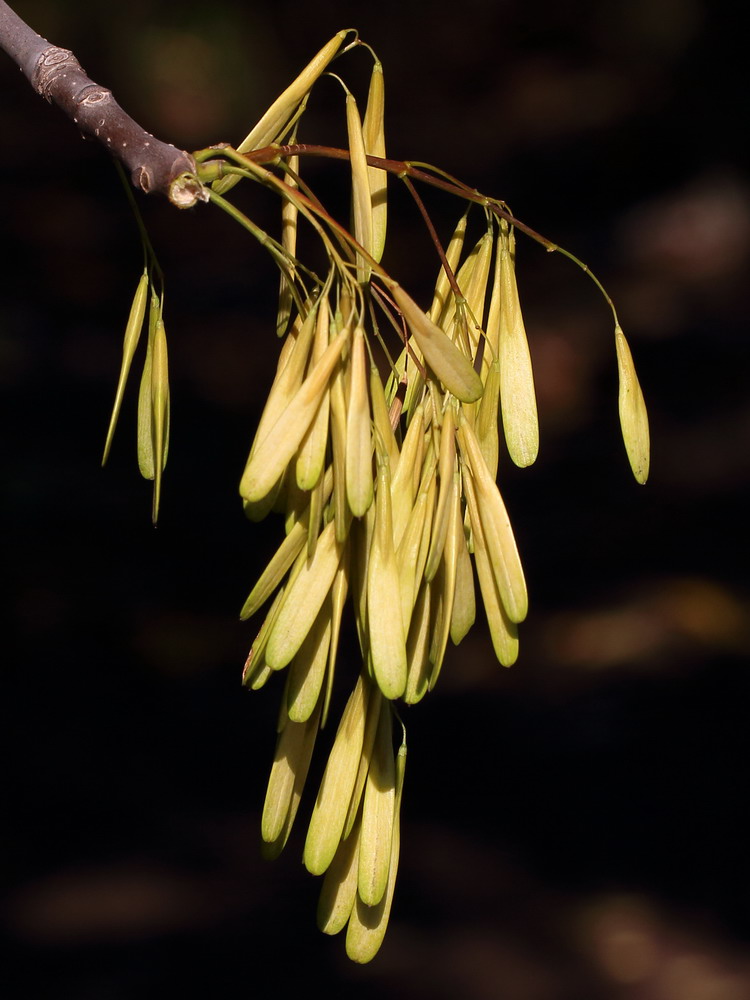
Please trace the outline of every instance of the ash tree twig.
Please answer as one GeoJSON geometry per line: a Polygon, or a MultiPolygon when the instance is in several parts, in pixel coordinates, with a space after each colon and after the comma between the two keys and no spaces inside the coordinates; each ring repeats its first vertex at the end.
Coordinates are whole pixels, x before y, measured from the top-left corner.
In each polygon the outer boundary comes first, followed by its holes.
{"type": "Polygon", "coordinates": [[[22,20],[4,0],[0,0],[0,46],[20,68],[36,92],[59,107],[78,127],[82,133],[99,141],[128,171],[134,186],[146,193],[158,192],[165,195],[178,207],[190,207],[200,200],[207,200],[207,194],[195,174],[196,164],[189,154],[151,136],[122,109],[108,89],[94,82],[85,72],[72,52],[54,45],[39,35],[22,20]]]}

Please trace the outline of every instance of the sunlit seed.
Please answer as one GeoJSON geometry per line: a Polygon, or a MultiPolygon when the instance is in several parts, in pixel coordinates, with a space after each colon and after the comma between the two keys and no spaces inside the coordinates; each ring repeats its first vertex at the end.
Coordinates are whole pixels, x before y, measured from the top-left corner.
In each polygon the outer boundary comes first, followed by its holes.
{"type": "Polygon", "coordinates": [[[373,364],[370,368],[369,386],[373,420],[376,435],[379,437],[380,447],[386,450],[392,470],[397,467],[400,453],[391,422],[384,389],[378,370],[373,364]]]}
{"type": "MultiPolygon", "coordinates": [[[[334,679],[343,610],[349,588],[349,564],[348,553],[345,549],[341,562],[335,576],[331,589],[331,637],[325,685],[323,696],[323,705],[321,721],[321,728],[325,727],[327,720],[334,679]]],[[[350,546],[348,539],[346,545],[350,546]]]]}
{"type": "Polygon", "coordinates": [[[480,447],[490,474],[494,480],[497,475],[499,456],[499,440],[498,421],[500,390],[500,367],[498,362],[494,361],[489,365],[486,376],[484,393],[477,406],[475,428],[480,447]]]}
{"type": "Polygon", "coordinates": [[[312,874],[321,874],[326,871],[335,854],[340,840],[357,774],[362,750],[368,701],[367,682],[360,676],[343,713],[321,783],[313,810],[303,852],[303,863],[312,874]]]}
{"type": "MultiPolygon", "coordinates": [[[[432,321],[438,324],[451,295],[451,285],[445,267],[442,266],[438,275],[434,291],[433,298],[429,314],[432,321]]],[[[468,208],[457,224],[446,251],[446,259],[454,276],[458,266],[464,243],[468,217],[468,208]]]]}
{"type": "Polygon", "coordinates": [[[288,835],[306,778],[318,729],[319,709],[304,722],[298,723],[289,720],[278,737],[261,820],[261,834],[264,841],[272,844],[284,834],[288,835]]]}
{"type": "MultiPolygon", "coordinates": [[[[246,666],[251,663],[266,662],[265,653],[270,636],[278,618],[286,594],[306,563],[306,554],[303,549],[298,555],[290,570],[284,585],[280,588],[271,604],[261,627],[253,643],[246,666]]],[[[246,682],[243,674],[243,684],[246,682]]]]}
{"type": "MultiPolygon", "coordinates": [[[[330,393],[326,392],[315,417],[300,445],[295,467],[297,484],[301,490],[311,490],[317,483],[324,467],[328,438],[329,425],[330,393]]],[[[327,299],[319,304],[316,315],[315,332],[311,356],[311,363],[313,367],[320,361],[329,343],[329,309],[327,299]]]]}
{"type": "Polygon", "coordinates": [[[631,352],[622,330],[618,324],[615,329],[615,339],[617,355],[619,380],[619,414],[623,439],[632,471],[637,482],[644,485],[648,477],[650,456],[650,440],[648,418],[645,401],[636,372],[631,352]]]}
{"type": "Polygon", "coordinates": [[[170,407],[167,344],[164,323],[160,316],[157,320],[153,343],[151,371],[152,426],[154,474],[154,488],[152,512],[152,520],[156,524],[160,503],[162,474],[166,465],[169,439],[170,407]]]}
{"type": "Polygon", "coordinates": [[[475,353],[479,343],[481,327],[493,245],[492,233],[488,230],[478,241],[470,254],[459,269],[456,280],[462,294],[462,299],[457,301],[455,294],[450,296],[438,323],[453,339],[465,344],[467,352],[475,353]],[[459,325],[459,321],[465,332],[464,337],[460,337],[454,327],[459,325]]]}
{"type": "Polygon", "coordinates": [[[411,331],[427,363],[448,391],[464,402],[473,402],[481,396],[483,389],[480,377],[474,370],[471,361],[419,307],[396,282],[388,281],[386,283],[404,316],[411,331]]]}
{"type": "Polygon", "coordinates": [[[370,685],[366,721],[361,755],[358,769],[342,833],[342,839],[347,839],[352,833],[357,818],[361,816],[361,808],[363,795],[368,774],[372,760],[378,726],[384,699],[376,685],[370,685]]]}
{"type": "Polygon", "coordinates": [[[440,435],[440,452],[438,470],[440,483],[429,552],[424,577],[429,581],[434,577],[443,554],[451,513],[451,500],[454,488],[455,444],[455,422],[453,405],[449,402],[443,416],[443,423],[440,435]]]}
{"type": "Polygon", "coordinates": [[[400,592],[392,526],[390,478],[387,460],[378,456],[378,480],[375,499],[375,523],[367,574],[367,608],[369,645],[374,673],[381,691],[389,699],[397,698],[402,694],[406,683],[406,654],[404,629],[398,596],[400,592]]]}
{"type": "Polygon", "coordinates": [[[468,632],[474,623],[476,615],[476,606],[473,571],[470,556],[468,551],[463,523],[463,519],[459,518],[458,523],[453,525],[456,536],[457,562],[456,575],[456,588],[450,626],[451,641],[457,646],[468,632]]]}
{"type": "Polygon", "coordinates": [[[121,407],[123,396],[133,357],[139,341],[142,330],[148,296],[149,278],[145,268],[137,286],[126,326],[122,351],[122,359],[116,392],[102,459],[102,466],[106,463],[110,450],[121,407]]]}
{"type": "Polygon", "coordinates": [[[473,478],[469,472],[465,470],[463,478],[463,487],[473,526],[474,536],[474,552],[482,599],[489,627],[494,650],[499,662],[505,666],[510,666],[516,661],[518,654],[518,643],[517,626],[510,621],[504,607],[490,555],[485,542],[482,520],[479,514],[477,498],[473,478]]]}
{"type": "Polygon", "coordinates": [[[240,613],[240,619],[245,620],[252,616],[272,594],[304,547],[307,537],[307,519],[298,522],[286,536],[249,595],[240,613]]]}
{"type": "MultiPolygon", "coordinates": [[[[373,66],[363,124],[363,130],[366,154],[385,159],[386,154],[384,120],[385,96],[382,64],[377,60],[373,66]]],[[[372,255],[376,261],[380,261],[385,247],[387,218],[387,188],[388,176],[387,171],[369,165],[368,172],[372,209],[372,255]]]]}
{"type": "Polygon", "coordinates": [[[434,617],[433,637],[429,655],[433,668],[430,678],[430,690],[434,687],[441,669],[450,633],[456,591],[459,550],[459,542],[457,530],[461,525],[460,477],[456,471],[454,478],[452,495],[450,505],[449,523],[439,578],[439,600],[434,617]]]}
{"type": "Polygon", "coordinates": [[[358,874],[358,896],[367,906],[375,906],[383,899],[387,886],[390,863],[395,801],[395,763],[392,742],[391,708],[389,702],[382,702],[375,740],[365,786],[362,814],[358,874]]]}
{"type": "Polygon", "coordinates": [[[431,640],[431,609],[432,585],[426,581],[422,580],[412,615],[407,643],[407,658],[408,664],[406,689],[403,697],[406,704],[415,704],[427,693],[432,669],[429,657],[431,640]]]}
{"type": "Polygon", "coordinates": [[[350,362],[351,380],[347,417],[346,468],[347,497],[351,511],[356,517],[361,517],[369,507],[373,498],[372,447],[371,424],[368,387],[366,350],[363,328],[357,327],[354,332],[350,362]]]}
{"type": "Polygon", "coordinates": [[[414,605],[419,587],[420,579],[417,575],[419,563],[419,556],[427,513],[429,488],[427,484],[418,494],[408,522],[398,547],[396,555],[400,585],[402,616],[405,631],[408,635],[414,605]]]}
{"type": "Polygon", "coordinates": [[[344,377],[342,365],[340,363],[331,381],[330,396],[330,431],[333,471],[333,494],[334,516],[337,537],[342,543],[346,536],[349,520],[349,511],[346,494],[346,453],[347,431],[347,411],[344,387],[344,377]]]}
{"type": "Polygon", "coordinates": [[[415,581],[417,588],[424,575],[431,539],[432,525],[434,521],[434,512],[437,499],[437,480],[433,473],[426,482],[426,495],[425,514],[423,522],[423,528],[415,570],[415,581]]]}
{"type": "Polygon", "coordinates": [[[367,606],[367,587],[369,560],[375,525],[375,505],[373,504],[362,519],[353,522],[350,537],[350,582],[355,621],[359,643],[364,657],[368,647],[367,606]]]}
{"type": "MultiPolygon", "coordinates": [[[[279,337],[283,336],[287,329],[292,311],[293,303],[292,286],[289,279],[294,279],[295,273],[295,266],[291,260],[296,254],[299,209],[295,201],[287,199],[282,202],[281,213],[281,246],[288,255],[288,275],[282,272],[280,276],[279,299],[277,314],[276,332],[279,337]]],[[[288,186],[296,189],[299,185],[293,175],[299,173],[299,156],[295,155],[286,158],[286,162],[292,173],[285,174],[285,181],[288,186]]]]}
{"type": "MultiPolygon", "coordinates": [[[[338,51],[349,30],[347,29],[339,32],[322,48],[298,76],[273,103],[237,148],[242,153],[267,146],[280,136],[305,96],[327,67],[338,51]]],[[[221,194],[225,193],[238,182],[235,177],[226,177],[214,183],[213,189],[221,194]]]]}
{"type": "Polygon", "coordinates": [[[344,330],[328,347],[318,363],[299,388],[287,407],[252,454],[243,475],[240,487],[241,495],[251,501],[259,499],[267,493],[292,458],[313,420],[324,396],[332,373],[348,338],[348,330],[344,330]]]}
{"type": "Polygon", "coordinates": [[[248,460],[248,465],[258,447],[288,408],[303,383],[313,340],[316,322],[314,307],[303,321],[298,318],[283,345],[275,377],[270,389],[253,441],[248,460]]]}
{"type": "Polygon", "coordinates": [[[382,944],[390,916],[397,874],[400,848],[400,810],[403,788],[406,758],[406,744],[404,739],[399,749],[396,759],[396,786],[393,829],[388,884],[382,900],[376,907],[369,907],[357,897],[348,923],[346,939],[346,954],[353,961],[364,964],[372,960],[382,944]]]}
{"type": "Polygon", "coordinates": [[[287,587],[284,599],[268,640],[266,658],[271,669],[283,669],[296,654],[319,612],[329,592],[341,560],[343,546],[336,540],[334,525],[332,521],[325,527],[318,540],[314,557],[305,561],[294,580],[287,587]]]}
{"type": "Polygon", "coordinates": [[[329,598],[324,603],[312,627],[291,663],[287,681],[287,691],[286,695],[288,715],[291,722],[304,722],[309,718],[318,703],[325,676],[331,637],[331,603],[329,598]]]}
{"type": "Polygon", "coordinates": [[[147,349],[139,389],[137,431],[137,453],[139,470],[144,479],[153,480],[155,475],[153,429],[152,367],[153,346],[157,322],[161,314],[161,302],[152,288],[149,306],[148,332],[147,349]]]}
{"type": "Polygon", "coordinates": [[[498,488],[487,467],[473,429],[468,422],[462,421],[458,431],[458,438],[464,460],[468,462],[476,489],[476,511],[471,511],[472,529],[476,535],[478,525],[477,518],[481,519],[481,527],[488,554],[507,615],[514,622],[524,621],[528,610],[528,596],[523,571],[505,506],[498,488]]]}
{"type": "Polygon", "coordinates": [[[525,467],[534,462],[538,454],[539,436],[537,409],[532,367],[528,344],[522,316],[514,270],[514,246],[512,233],[506,238],[502,235],[497,247],[502,289],[499,332],[500,399],[504,432],[509,453],[516,466],[525,467]]]}
{"type": "Polygon", "coordinates": [[[318,538],[322,529],[323,523],[324,493],[324,477],[321,477],[313,489],[309,492],[310,502],[307,511],[307,555],[310,560],[314,557],[318,538]]]}
{"type": "MultiPolygon", "coordinates": [[[[352,178],[352,204],[353,228],[355,239],[370,256],[373,249],[373,211],[368,170],[362,125],[355,98],[350,92],[346,95],[346,108],[347,130],[352,178]]],[[[357,252],[357,277],[360,282],[368,281],[370,274],[370,266],[361,254],[357,252]]]]}
{"type": "Polygon", "coordinates": [[[406,432],[397,466],[391,472],[392,522],[395,546],[399,545],[413,506],[414,499],[413,484],[413,470],[420,467],[418,456],[423,443],[424,427],[424,409],[421,404],[415,412],[406,432]]]}

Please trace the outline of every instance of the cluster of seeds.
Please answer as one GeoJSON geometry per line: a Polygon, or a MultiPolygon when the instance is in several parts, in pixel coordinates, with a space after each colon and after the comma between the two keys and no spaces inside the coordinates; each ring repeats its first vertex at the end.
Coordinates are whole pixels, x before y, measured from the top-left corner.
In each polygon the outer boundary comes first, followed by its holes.
{"type": "Polygon", "coordinates": [[[513,232],[489,218],[487,232],[461,261],[467,220],[463,217],[447,250],[463,294],[454,294],[441,268],[430,313],[423,312],[395,281],[381,277],[371,290],[392,318],[405,324],[407,344],[385,382],[377,365],[362,285],[333,276],[304,315],[297,315],[288,332],[240,486],[247,514],[255,520],[274,508],[286,516],[286,536],[244,604],[243,619],[271,602],[246,664],[243,682],[257,690],[276,672],[288,668],[279,722],[279,736],[263,814],[262,836],[274,855],[285,845],[295,816],[317,735],[327,720],[345,603],[350,596],[361,652],[361,669],[339,725],[313,811],[304,850],[304,863],[313,874],[325,874],[318,923],[329,934],[348,923],[347,951],[354,960],[367,961],[379,945],[388,916],[398,853],[398,816],[405,748],[393,755],[393,701],[417,703],[438,680],[449,639],[458,644],[475,621],[476,602],[472,554],[496,654],[502,664],[512,665],[518,654],[517,626],[526,616],[528,601],[523,573],[506,509],[497,484],[499,408],[509,452],[518,464],[527,465],[536,457],[538,433],[531,365],[515,285],[513,232]]]}
{"type": "Polygon", "coordinates": [[[156,524],[160,502],[162,474],[167,461],[169,437],[170,413],[167,342],[163,318],[163,297],[156,293],[148,263],[138,282],[124,336],[121,368],[103,454],[102,465],[106,463],[111,447],[132,362],[141,337],[148,304],[147,344],[139,390],[137,426],[137,452],[139,469],[143,477],[154,482],[152,518],[156,524]]]}
{"type": "MultiPolygon", "coordinates": [[[[294,823],[317,739],[329,719],[345,608],[351,606],[361,656],[339,683],[350,687],[310,817],[302,858],[310,873],[324,876],[318,912],[319,927],[330,935],[346,929],[346,954],[361,963],[376,955],[388,923],[399,857],[399,818],[407,746],[395,705],[418,703],[437,682],[449,642],[460,643],[475,621],[478,595],[484,607],[496,657],[509,667],[518,657],[518,627],[529,609],[525,579],[505,505],[496,481],[502,432],[511,461],[524,468],[537,458],[539,435],[531,360],[516,287],[514,221],[506,207],[454,182],[435,181],[484,211],[483,235],[467,244],[468,208],[444,249],[415,191],[442,261],[429,310],[424,311],[383,268],[388,171],[407,179],[412,166],[385,160],[383,67],[374,59],[365,115],[344,83],[351,183],[351,232],[333,220],[299,174],[300,153],[322,149],[297,145],[296,131],[313,85],[340,50],[349,31],[336,34],[270,108],[236,151],[223,145],[194,154],[209,198],[253,234],[273,256],[281,272],[277,332],[284,338],[275,375],[242,477],[240,491],[248,518],[258,521],[274,510],[285,518],[284,538],[244,604],[242,619],[266,612],[244,667],[243,683],[255,691],[286,670],[275,753],[262,816],[262,837],[269,857],[282,851],[294,823]],[[271,188],[282,197],[282,233],[277,242],[223,197],[243,177],[271,188]],[[323,279],[296,258],[299,221],[310,224],[324,247],[328,271],[323,279]],[[381,332],[381,323],[396,330],[401,354],[392,358],[381,332]]],[[[168,430],[166,355],[160,301],[152,294],[148,347],[139,410],[139,458],[143,474],[156,479],[155,510],[168,430]]],[[[648,472],[648,427],[644,402],[627,343],[615,318],[622,432],[635,477],[643,483],[648,472]]],[[[143,275],[131,315],[107,451],[145,310],[149,277],[143,275]]],[[[560,249],[535,235],[549,249],[560,249]]]]}

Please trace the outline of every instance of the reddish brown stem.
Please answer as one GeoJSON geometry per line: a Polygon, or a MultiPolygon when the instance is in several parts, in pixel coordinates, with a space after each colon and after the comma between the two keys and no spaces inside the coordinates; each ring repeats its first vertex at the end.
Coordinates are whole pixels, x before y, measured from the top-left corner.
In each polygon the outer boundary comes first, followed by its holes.
{"type": "MultiPolygon", "coordinates": [[[[408,177],[430,185],[453,195],[483,206],[550,251],[559,250],[557,245],[518,219],[513,214],[479,192],[455,180],[451,181],[414,166],[408,162],[368,155],[367,160],[368,165],[379,168],[402,178],[408,177]]],[[[317,156],[333,159],[349,160],[349,150],[319,145],[303,144],[271,146],[244,154],[246,158],[260,164],[273,163],[281,155],[285,156],[295,154],[317,156]]]]}

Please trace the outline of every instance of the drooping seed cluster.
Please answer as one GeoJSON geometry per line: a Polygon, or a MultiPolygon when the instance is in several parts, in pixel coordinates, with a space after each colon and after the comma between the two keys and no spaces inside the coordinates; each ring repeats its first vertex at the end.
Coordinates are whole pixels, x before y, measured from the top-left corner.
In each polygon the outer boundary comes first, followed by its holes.
{"type": "Polygon", "coordinates": [[[147,265],[137,285],[124,335],[121,368],[101,465],[106,463],[111,447],[132,362],[140,340],[148,303],[147,344],[139,390],[137,428],[137,451],[139,470],[144,478],[154,481],[152,520],[156,524],[160,502],[162,474],[166,464],[168,453],[170,418],[170,401],[167,344],[163,317],[164,297],[157,294],[147,265]]]}
{"type": "MultiPolygon", "coordinates": [[[[265,612],[242,673],[245,685],[257,690],[276,674],[285,672],[276,748],[262,815],[262,836],[268,856],[276,856],[288,842],[316,743],[329,718],[336,670],[349,691],[312,810],[302,858],[310,873],[323,876],[317,923],[329,935],[346,929],[346,953],[357,962],[370,961],[382,943],[390,913],[399,856],[399,818],[406,754],[405,737],[394,747],[398,703],[416,704],[436,685],[450,640],[458,645],[475,622],[478,602],[483,604],[497,660],[509,667],[518,657],[518,625],[527,616],[528,600],[523,571],[497,478],[501,426],[507,451],[515,465],[526,467],[537,459],[539,434],[532,368],[515,278],[515,232],[501,203],[484,200],[486,227],[475,245],[466,246],[468,209],[444,251],[430,309],[425,312],[381,266],[387,222],[383,68],[375,59],[364,118],[344,83],[352,195],[351,234],[331,218],[299,177],[299,152],[275,156],[285,138],[292,144],[312,86],[337,55],[349,31],[332,38],[259,121],[237,151],[213,148],[195,154],[212,199],[269,249],[281,271],[277,332],[284,337],[278,365],[241,480],[240,491],[248,518],[258,521],[274,510],[286,520],[283,540],[245,602],[242,619],[265,612]],[[222,197],[243,176],[272,188],[282,196],[282,237],[276,242],[222,197]],[[309,223],[321,239],[329,266],[325,281],[303,266],[296,256],[299,219],[309,223]],[[350,607],[361,651],[356,666],[337,667],[345,609],[350,607]],[[393,362],[379,328],[382,321],[396,329],[403,350],[393,362]],[[268,146],[283,180],[251,159],[251,151],[268,146]]],[[[152,291],[148,346],[139,404],[139,461],[143,475],[155,479],[155,512],[166,451],[169,411],[161,301],[152,291]]],[[[644,482],[648,472],[648,422],[630,351],[617,321],[615,338],[620,381],[620,420],[635,479],[644,482]]],[[[105,453],[109,450],[125,382],[144,319],[149,282],[147,272],[140,281],[125,336],[123,366],[105,453]]],[[[457,185],[454,194],[477,194],[457,185]]]]}
{"type": "Polygon", "coordinates": [[[319,912],[320,928],[332,934],[347,924],[347,952],[359,962],[371,958],[385,931],[397,861],[398,817],[405,747],[394,757],[392,738],[393,701],[418,702],[438,679],[449,639],[458,644],[475,621],[476,601],[472,555],[496,653],[501,664],[512,665],[518,654],[517,626],[526,616],[528,602],[524,576],[506,509],[497,485],[499,409],[510,453],[520,465],[534,461],[538,436],[533,381],[514,277],[512,231],[493,223],[461,263],[465,222],[462,218],[449,248],[464,295],[457,298],[440,272],[430,313],[424,313],[394,281],[384,280],[393,313],[405,320],[409,341],[385,383],[376,364],[363,297],[334,278],[289,329],[240,486],[247,514],[255,520],[274,508],[286,515],[286,536],[244,604],[243,619],[268,606],[245,667],[244,683],[257,690],[275,673],[287,668],[276,752],[263,813],[262,834],[272,854],[284,847],[295,816],[317,736],[328,717],[344,607],[352,605],[361,654],[361,668],[339,726],[313,811],[304,851],[304,863],[313,874],[326,873],[319,912]]]}

